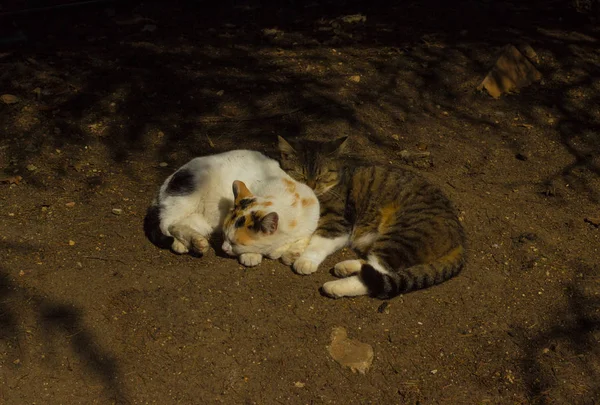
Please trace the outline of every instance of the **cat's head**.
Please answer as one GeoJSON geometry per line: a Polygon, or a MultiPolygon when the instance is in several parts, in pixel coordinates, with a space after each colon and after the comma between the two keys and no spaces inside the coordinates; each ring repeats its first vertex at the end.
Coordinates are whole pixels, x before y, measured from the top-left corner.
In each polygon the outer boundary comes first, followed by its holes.
{"type": "Polygon", "coordinates": [[[281,155],[280,159],[281,167],[291,176],[296,180],[306,184],[314,190],[317,195],[322,195],[339,183],[341,174],[342,162],[339,158],[346,146],[348,137],[344,137],[329,141],[319,141],[301,140],[293,142],[289,141],[278,135],[278,147],[281,155]]]}
{"type": "Polygon", "coordinates": [[[224,241],[222,248],[228,255],[235,256],[245,253],[253,253],[266,254],[268,249],[273,246],[273,239],[268,237],[274,235],[278,228],[279,217],[277,213],[269,210],[270,206],[274,204],[266,198],[253,195],[243,182],[237,180],[233,182],[234,206],[226,217],[223,226],[223,233],[224,241]]]}

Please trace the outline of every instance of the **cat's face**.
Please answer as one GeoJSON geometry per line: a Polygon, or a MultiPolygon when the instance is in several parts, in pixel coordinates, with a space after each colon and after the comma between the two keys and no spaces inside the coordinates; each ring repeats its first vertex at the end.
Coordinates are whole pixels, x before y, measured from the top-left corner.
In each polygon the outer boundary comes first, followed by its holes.
{"type": "Polygon", "coordinates": [[[234,206],[225,219],[223,227],[224,242],[222,248],[228,255],[235,256],[245,253],[256,253],[263,254],[273,243],[266,238],[272,235],[277,231],[279,218],[278,213],[269,211],[269,208],[273,203],[267,199],[253,195],[248,189],[244,183],[236,180],[233,184],[233,190],[235,202],[234,206]]]}
{"type": "Polygon", "coordinates": [[[291,176],[296,180],[306,184],[313,189],[318,196],[324,194],[340,182],[340,177],[341,162],[337,159],[342,152],[347,142],[347,137],[339,138],[333,141],[325,142],[310,141],[306,140],[295,142],[289,142],[279,135],[279,150],[281,154],[281,167],[291,176]]]}

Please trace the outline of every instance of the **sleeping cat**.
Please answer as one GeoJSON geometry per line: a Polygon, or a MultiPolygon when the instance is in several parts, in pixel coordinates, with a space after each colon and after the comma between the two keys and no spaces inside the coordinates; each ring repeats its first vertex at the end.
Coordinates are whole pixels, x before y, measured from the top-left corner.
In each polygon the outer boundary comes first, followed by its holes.
{"type": "Polygon", "coordinates": [[[343,160],[342,153],[348,138],[342,138],[327,142],[301,141],[292,143],[279,136],[282,168],[298,181],[304,182],[315,190],[321,205],[321,216],[318,227],[305,251],[292,266],[298,274],[312,274],[327,256],[349,244],[361,256],[360,260],[347,260],[336,264],[333,271],[341,279],[325,283],[321,290],[330,297],[369,295],[384,299],[391,298],[400,294],[442,283],[460,272],[465,260],[465,238],[463,229],[450,202],[440,190],[415,173],[401,169],[391,169],[380,166],[359,166],[343,160]]]}
{"type": "Polygon", "coordinates": [[[209,248],[209,239],[214,232],[224,230],[222,225],[226,222],[226,243],[223,247],[226,253],[238,255],[241,263],[247,266],[257,265],[264,255],[274,259],[280,258],[289,265],[302,252],[318,223],[319,207],[318,201],[313,191],[305,185],[295,181],[280,168],[279,163],[256,151],[244,150],[235,150],[219,154],[195,158],[180,168],[165,180],[156,198],[149,209],[144,222],[144,227],[149,240],[161,247],[170,247],[176,253],[186,253],[190,251],[203,255],[209,248]],[[249,218],[244,227],[246,238],[235,238],[230,230],[231,221],[236,217],[233,227],[242,232],[241,214],[249,218]],[[257,194],[252,195],[248,187],[257,194]]]}

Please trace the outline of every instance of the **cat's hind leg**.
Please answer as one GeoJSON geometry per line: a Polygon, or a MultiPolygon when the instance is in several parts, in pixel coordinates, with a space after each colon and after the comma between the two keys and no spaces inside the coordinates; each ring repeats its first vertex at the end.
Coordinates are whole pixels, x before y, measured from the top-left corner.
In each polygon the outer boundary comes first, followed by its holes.
{"type": "Polygon", "coordinates": [[[183,220],[169,226],[169,232],[175,239],[172,245],[173,252],[181,253],[186,253],[190,250],[199,254],[205,254],[208,250],[210,246],[208,239],[213,230],[213,229],[201,215],[194,214],[187,217],[183,220]]]}
{"type": "Polygon", "coordinates": [[[326,295],[332,298],[351,297],[364,295],[368,294],[368,290],[366,286],[362,281],[359,276],[355,275],[349,277],[324,283],[322,287],[322,292],[326,295]]]}
{"type": "Polygon", "coordinates": [[[377,257],[373,255],[369,255],[368,260],[350,260],[338,263],[334,269],[335,274],[339,270],[341,274],[352,271],[352,275],[347,273],[348,277],[338,280],[331,281],[324,283],[321,290],[326,295],[332,298],[351,297],[365,295],[369,294],[369,289],[359,273],[364,265],[369,265],[375,271],[387,274],[387,270],[382,266],[377,257]]]}

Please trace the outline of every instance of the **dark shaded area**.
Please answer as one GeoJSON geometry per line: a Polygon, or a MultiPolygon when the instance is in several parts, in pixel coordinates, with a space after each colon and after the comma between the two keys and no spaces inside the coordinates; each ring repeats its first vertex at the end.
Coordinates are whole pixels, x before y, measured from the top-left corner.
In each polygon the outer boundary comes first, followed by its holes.
{"type": "Polygon", "coordinates": [[[160,207],[156,205],[151,205],[148,209],[144,218],[143,224],[143,228],[145,236],[156,246],[162,249],[166,249],[170,248],[173,242],[173,238],[165,236],[161,231],[159,227],[160,225],[160,207]]]}
{"type": "MultiPolygon", "coordinates": [[[[589,399],[579,403],[595,404],[600,396],[600,388],[599,377],[594,365],[600,355],[598,348],[598,339],[593,335],[600,330],[600,318],[596,315],[600,307],[600,300],[584,292],[585,280],[580,283],[576,282],[566,288],[569,306],[564,313],[555,314],[556,326],[539,334],[531,335],[527,330],[523,329],[516,332],[525,353],[520,366],[530,399],[532,404],[547,404],[554,403],[558,399],[547,396],[550,389],[563,383],[563,377],[557,375],[563,367],[568,366],[572,362],[577,362],[577,368],[584,370],[583,377],[580,383],[591,386],[584,396],[589,399]]],[[[593,279],[595,272],[587,273],[586,279],[593,279]]]]}
{"type": "MultiPolygon", "coordinates": [[[[23,93],[43,84],[28,72],[49,69],[52,84],[45,83],[36,102],[49,122],[18,135],[9,152],[17,163],[47,146],[53,148],[88,144],[97,138],[110,149],[114,162],[123,162],[135,154],[148,150],[148,132],[166,126],[155,153],[160,161],[174,155],[179,164],[188,157],[229,149],[240,143],[262,149],[270,149],[276,133],[303,137],[315,127],[340,120],[349,123],[353,131],[367,133],[374,144],[391,145],[377,134],[376,126],[357,117],[353,104],[376,104],[385,99],[390,116],[402,112],[411,121],[411,111],[434,102],[450,112],[459,98],[465,97],[447,85],[445,70],[456,50],[471,58],[472,73],[483,75],[490,64],[488,48],[526,40],[539,50],[555,52],[561,64],[543,72],[550,78],[556,69],[573,70],[570,45],[586,45],[581,39],[555,41],[545,33],[571,25],[581,30],[588,24],[584,16],[574,12],[571,2],[492,2],[476,1],[408,3],[380,2],[371,5],[358,1],[326,1],[309,5],[293,2],[228,2],[178,1],[166,5],[160,2],[130,2],[71,8],[42,15],[11,16],[10,22],[28,34],[28,40],[10,50],[14,52],[0,60],[3,70],[0,79],[11,84],[4,91],[23,93]],[[347,103],[335,98],[328,92],[332,87],[322,77],[287,71],[256,54],[255,49],[314,49],[321,46],[357,47],[370,46],[397,49],[396,57],[370,63],[385,79],[378,88],[362,89],[347,103]],[[418,67],[419,78],[414,83],[418,100],[391,92],[398,70],[418,67]],[[322,21],[360,12],[368,16],[368,21],[347,28],[321,30],[322,21]],[[99,109],[112,117],[97,135],[85,129],[102,118],[99,109]],[[285,34],[267,35],[263,30],[273,26],[285,34]],[[434,45],[441,40],[446,44],[442,49],[434,45]],[[230,116],[226,110],[229,105],[235,110],[230,116]],[[486,60],[476,54],[485,54],[486,60]]],[[[562,96],[585,82],[574,82],[571,86],[543,91],[525,90],[522,98],[514,100],[525,116],[537,120],[530,108],[536,104],[558,109],[564,118],[561,122],[562,141],[577,161],[556,176],[568,177],[578,166],[599,172],[591,156],[598,152],[598,119],[591,116],[586,106],[600,101],[595,98],[584,105],[563,105],[562,96]],[[573,138],[591,132],[583,144],[573,145],[573,138]]],[[[463,120],[491,122],[473,112],[463,120]]],[[[18,106],[8,108],[7,120],[18,106]]],[[[584,79],[591,82],[598,77],[592,75],[584,79]]],[[[398,120],[399,128],[407,123],[398,120]]]]}
{"type": "Polygon", "coordinates": [[[102,348],[97,344],[93,335],[82,323],[82,314],[71,305],[50,302],[44,299],[39,305],[40,323],[49,339],[67,339],[75,353],[79,356],[91,373],[99,377],[107,389],[109,398],[116,403],[129,403],[122,393],[118,379],[119,373],[117,363],[110,353],[102,348]]]}
{"type": "MultiPolygon", "coordinates": [[[[42,328],[40,337],[51,345],[62,346],[65,340],[69,343],[72,349],[92,375],[97,376],[102,382],[109,398],[117,403],[128,403],[117,378],[119,373],[117,364],[110,352],[104,349],[97,343],[93,333],[82,322],[83,314],[74,306],[57,302],[53,298],[43,297],[15,284],[11,279],[6,269],[0,268],[0,342],[5,354],[11,353],[16,359],[30,356],[24,352],[27,346],[22,347],[21,342],[27,341],[27,345],[31,344],[31,337],[25,333],[25,319],[20,318],[28,309],[33,311],[38,317],[39,323],[42,328]]],[[[33,247],[2,242],[0,248],[6,251],[11,250],[21,252],[34,251],[33,247]]],[[[20,366],[20,362],[14,366],[20,366]]]]}

